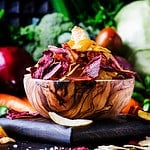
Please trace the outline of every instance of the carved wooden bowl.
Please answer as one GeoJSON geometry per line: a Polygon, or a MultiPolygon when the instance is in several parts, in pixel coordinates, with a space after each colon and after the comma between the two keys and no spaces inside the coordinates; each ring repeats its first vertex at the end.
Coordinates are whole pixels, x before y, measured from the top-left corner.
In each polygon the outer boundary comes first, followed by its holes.
{"type": "Polygon", "coordinates": [[[127,79],[123,80],[107,80],[85,81],[59,81],[35,79],[32,79],[30,75],[25,75],[24,80],[24,85],[27,96],[29,100],[35,109],[44,117],[49,118],[48,112],[52,111],[57,113],[62,116],[69,118],[106,118],[113,117],[120,114],[121,110],[126,106],[131,97],[133,91],[134,85],[134,78],[127,79]]]}

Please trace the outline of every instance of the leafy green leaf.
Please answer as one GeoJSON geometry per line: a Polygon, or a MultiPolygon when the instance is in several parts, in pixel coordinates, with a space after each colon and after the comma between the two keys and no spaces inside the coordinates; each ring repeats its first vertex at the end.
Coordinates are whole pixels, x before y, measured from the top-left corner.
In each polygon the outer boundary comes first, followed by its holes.
{"type": "Polygon", "coordinates": [[[140,93],[133,91],[132,96],[134,99],[138,101],[142,104],[144,103],[144,99],[145,99],[143,95],[140,93]]]}
{"type": "Polygon", "coordinates": [[[135,89],[144,90],[145,90],[145,87],[142,82],[136,80],[135,83],[135,89]]]}
{"type": "Polygon", "coordinates": [[[70,14],[68,8],[67,9],[65,0],[57,0],[57,3],[56,0],[49,0],[54,10],[55,11],[59,13],[61,13],[65,16],[69,18],[70,16],[70,14]]]}
{"type": "Polygon", "coordinates": [[[145,100],[144,98],[143,107],[144,112],[145,111],[149,111],[150,109],[150,99],[146,98],[145,100]]]}
{"type": "Polygon", "coordinates": [[[150,89],[150,75],[147,75],[144,80],[145,86],[147,90],[147,88],[150,89]]]}
{"type": "Polygon", "coordinates": [[[0,117],[4,116],[7,112],[8,110],[9,109],[5,106],[0,106],[0,117]]]}
{"type": "Polygon", "coordinates": [[[4,9],[0,9],[0,19],[2,19],[4,17],[5,11],[4,9]]]}

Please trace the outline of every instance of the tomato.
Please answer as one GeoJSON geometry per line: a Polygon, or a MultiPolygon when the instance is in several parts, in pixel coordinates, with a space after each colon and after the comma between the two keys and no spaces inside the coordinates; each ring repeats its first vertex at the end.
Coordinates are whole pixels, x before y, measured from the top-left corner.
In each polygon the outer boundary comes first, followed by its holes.
{"type": "Polygon", "coordinates": [[[117,52],[120,48],[122,46],[122,42],[121,38],[114,28],[110,27],[107,27],[103,29],[97,34],[99,35],[97,35],[95,40],[98,45],[105,47],[112,51],[112,52],[117,53],[117,52]]]}
{"type": "Polygon", "coordinates": [[[121,112],[124,114],[136,114],[139,109],[142,109],[141,104],[137,101],[135,99],[131,98],[127,105],[125,106],[121,112]]]}

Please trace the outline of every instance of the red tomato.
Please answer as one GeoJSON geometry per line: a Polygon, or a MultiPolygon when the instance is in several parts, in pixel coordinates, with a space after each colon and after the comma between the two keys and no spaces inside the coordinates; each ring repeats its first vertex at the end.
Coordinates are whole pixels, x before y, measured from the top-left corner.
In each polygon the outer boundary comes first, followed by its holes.
{"type": "Polygon", "coordinates": [[[122,42],[121,38],[118,34],[114,28],[110,27],[105,27],[107,28],[102,29],[98,34],[95,40],[96,40],[96,43],[101,46],[108,48],[110,50],[115,53],[119,50],[122,44],[122,42]]]}
{"type": "Polygon", "coordinates": [[[131,98],[127,105],[122,109],[121,113],[126,114],[136,114],[139,109],[143,109],[141,108],[141,104],[137,101],[135,99],[131,98]]]}

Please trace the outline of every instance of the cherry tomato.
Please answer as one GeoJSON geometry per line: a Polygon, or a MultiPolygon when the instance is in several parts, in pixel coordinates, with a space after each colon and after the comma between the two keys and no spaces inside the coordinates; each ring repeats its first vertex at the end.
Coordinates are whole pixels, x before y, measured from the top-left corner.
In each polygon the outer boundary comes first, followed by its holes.
{"type": "Polygon", "coordinates": [[[112,51],[112,52],[117,53],[117,52],[120,48],[122,44],[122,42],[121,38],[114,28],[110,27],[105,27],[107,28],[102,29],[98,34],[95,40],[98,45],[105,47],[112,51]]]}

